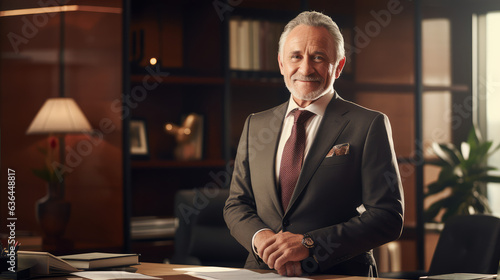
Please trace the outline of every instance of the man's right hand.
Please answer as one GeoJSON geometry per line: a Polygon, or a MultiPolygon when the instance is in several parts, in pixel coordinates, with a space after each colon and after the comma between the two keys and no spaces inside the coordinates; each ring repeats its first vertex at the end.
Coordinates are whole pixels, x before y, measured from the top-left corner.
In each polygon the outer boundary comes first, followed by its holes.
{"type": "Polygon", "coordinates": [[[271,230],[263,230],[260,232],[256,234],[254,241],[254,245],[260,258],[261,256],[262,258],[262,254],[266,248],[269,244],[270,243],[266,242],[269,238],[273,237],[276,233],[275,233],[271,230]]]}
{"type": "MultiPolygon", "coordinates": [[[[256,248],[258,254],[263,260],[267,265],[267,258],[263,256],[265,250],[276,241],[276,234],[271,230],[263,230],[255,235],[254,244],[256,248]]],[[[279,274],[283,276],[301,276],[302,274],[301,264],[300,261],[289,261],[283,265],[279,267],[270,267],[276,269],[279,274]]]]}

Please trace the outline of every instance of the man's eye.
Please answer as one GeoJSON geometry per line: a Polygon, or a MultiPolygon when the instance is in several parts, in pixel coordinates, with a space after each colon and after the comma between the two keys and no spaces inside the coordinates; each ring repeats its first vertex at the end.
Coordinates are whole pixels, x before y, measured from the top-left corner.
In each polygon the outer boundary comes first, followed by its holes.
{"type": "Polygon", "coordinates": [[[321,56],[316,56],[315,55],[314,60],[318,61],[322,61],[323,59],[323,57],[321,56]]]}
{"type": "Polygon", "coordinates": [[[291,59],[294,60],[300,59],[300,56],[298,55],[293,55],[292,54],[291,59]]]}

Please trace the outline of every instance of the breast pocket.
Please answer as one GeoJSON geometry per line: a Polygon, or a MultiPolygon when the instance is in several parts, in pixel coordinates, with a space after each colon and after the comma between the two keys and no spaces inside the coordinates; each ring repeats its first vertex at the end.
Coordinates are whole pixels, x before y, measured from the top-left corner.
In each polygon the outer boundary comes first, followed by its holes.
{"type": "Polygon", "coordinates": [[[341,156],[337,156],[327,157],[322,161],[321,166],[325,166],[338,165],[348,164],[351,160],[351,156],[349,155],[343,155],[341,156]]]}

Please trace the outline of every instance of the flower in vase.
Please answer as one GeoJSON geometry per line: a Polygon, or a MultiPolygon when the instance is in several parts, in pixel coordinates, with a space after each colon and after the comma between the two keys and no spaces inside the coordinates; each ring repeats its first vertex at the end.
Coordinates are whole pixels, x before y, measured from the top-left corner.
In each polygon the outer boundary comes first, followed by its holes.
{"type": "Polygon", "coordinates": [[[38,151],[45,156],[45,163],[43,167],[39,169],[33,169],[33,173],[38,177],[50,183],[60,182],[60,181],[55,171],[55,167],[53,165],[54,162],[56,162],[54,157],[56,156],[56,149],[58,145],[57,137],[49,137],[47,148],[42,147],[38,147],[38,151]]]}

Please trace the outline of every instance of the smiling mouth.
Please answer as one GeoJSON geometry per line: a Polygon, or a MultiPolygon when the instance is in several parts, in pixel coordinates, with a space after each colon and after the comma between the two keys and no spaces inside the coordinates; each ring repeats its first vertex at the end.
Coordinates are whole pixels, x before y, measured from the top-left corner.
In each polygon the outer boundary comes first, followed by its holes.
{"type": "Polygon", "coordinates": [[[294,82],[310,83],[320,83],[320,81],[318,80],[294,80],[294,82]]]}
{"type": "Polygon", "coordinates": [[[310,82],[314,82],[319,83],[323,80],[320,77],[310,76],[296,75],[295,77],[291,77],[294,82],[303,82],[305,83],[310,82]]]}

